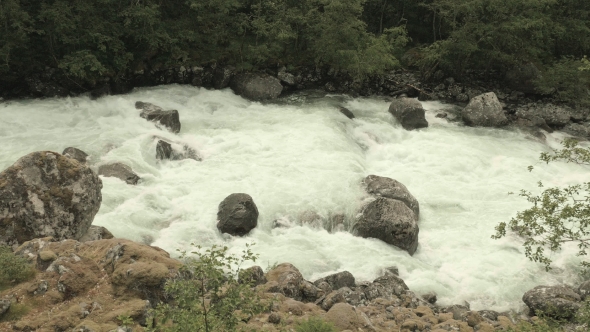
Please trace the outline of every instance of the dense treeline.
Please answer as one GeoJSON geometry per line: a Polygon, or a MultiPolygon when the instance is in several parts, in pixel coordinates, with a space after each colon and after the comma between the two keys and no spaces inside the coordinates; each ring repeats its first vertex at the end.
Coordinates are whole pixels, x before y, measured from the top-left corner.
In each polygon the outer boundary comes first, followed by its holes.
{"type": "Polygon", "coordinates": [[[395,68],[404,54],[405,64],[419,67],[427,79],[439,69],[459,79],[467,72],[475,70],[504,74],[525,63],[531,63],[547,74],[538,82],[539,92],[559,92],[565,99],[577,94],[587,85],[587,71],[579,71],[584,56],[590,53],[590,3],[586,0],[166,0],[0,0],[0,81],[5,84],[50,69],[57,71],[81,89],[91,88],[107,77],[115,81],[129,72],[183,65],[230,64],[245,70],[264,68],[314,66],[345,72],[357,78],[395,68]]]}

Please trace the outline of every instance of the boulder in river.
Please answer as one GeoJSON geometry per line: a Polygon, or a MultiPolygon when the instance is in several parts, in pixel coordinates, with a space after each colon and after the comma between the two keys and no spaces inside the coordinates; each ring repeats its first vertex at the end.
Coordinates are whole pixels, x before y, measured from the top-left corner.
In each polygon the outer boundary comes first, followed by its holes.
{"type": "Polygon", "coordinates": [[[234,193],[225,198],[219,205],[217,216],[218,222],[217,227],[221,233],[227,233],[232,235],[243,236],[247,234],[257,226],[257,221],[259,213],[255,203],[250,195],[243,193],[234,193]]]}
{"type": "Polygon", "coordinates": [[[281,94],[283,87],[278,79],[269,75],[257,73],[242,73],[234,76],[231,81],[230,86],[235,93],[247,99],[258,101],[277,98],[281,94]]]}
{"type": "Polygon", "coordinates": [[[526,292],[523,296],[523,302],[529,307],[531,315],[536,315],[543,314],[556,319],[569,319],[573,317],[581,306],[581,297],[571,288],[567,286],[538,286],[526,292]]]}
{"type": "Polygon", "coordinates": [[[231,66],[219,66],[214,70],[212,79],[213,81],[213,87],[216,89],[222,89],[228,87],[231,79],[235,72],[235,68],[231,66]]]}
{"type": "Polygon", "coordinates": [[[411,194],[405,185],[396,180],[390,178],[373,175],[369,175],[363,180],[367,193],[368,193],[377,197],[382,197],[394,199],[401,201],[409,207],[414,213],[417,219],[419,218],[419,204],[415,197],[411,194]]]}
{"type": "Polygon", "coordinates": [[[158,127],[158,123],[159,124],[165,127],[170,131],[174,133],[180,133],[181,126],[179,118],[179,114],[177,110],[164,110],[160,107],[156,105],[149,103],[139,101],[135,103],[135,107],[142,110],[139,116],[149,121],[155,122],[158,127]]]}
{"type": "Polygon", "coordinates": [[[74,159],[83,164],[87,162],[88,154],[81,150],[73,147],[67,147],[62,153],[63,155],[74,159]]]}
{"type": "Polygon", "coordinates": [[[203,159],[199,156],[198,152],[191,148],[186,145],[182,145],[182,147],[177,149],[170,143],[163,140],[159,140],[156,146],[156,159],[163,160],[175,160],[192,159],[197,161],[201,161],[203,159]]]}
{"type": "Polygon", "coordinates": [[[348,109],[344,107],[340,107],[339,109],[340,113],[341,113],[350,119],[354,119],[355,117],[355,115],[348,109]]]}
{"type": "Polygon", "coordinates": [[[365,238],[376,238],[407,251],[413,255],[417,248],[419,228],[417,222],[417,217],[411,209],[401,201],[383,197],[379,197],[364,208],[360,217],[357,221],[353,228],[355,234],[365,238]]]}
{"type": "Polygon", "coordinates": [[[462,111],[462,117],[466,125],[471,126],[494,127],[498,127],[506,125],[509,122],[504,113],[502,105],[496,96],[494,92],[489,92],[473,97],[468,104],[462,111]]]}
{"type": "Polygon", "coordinates": [[[409,130],[417,129],[421,128],[428,127],[428,123],[425,118],[425,111],[419,101],[415,99],[411,98],[399,98],[392,101],[389,108],[389,112],[397,119],[404,129],[409,130]]]}
{"type": "Polygon", "coordinates": [[[115,177],[120,179],[124,181],[128,184],[134,185],[137,184],[140,178],[130,167],[125,164],[118,162],[102,165],[98,168],[98,174],[107,177],[115,177]]]}
{"type": "Polygon", "coordinates": [[[58,240],[69,239],[78,239],[86,234],[100,206],[102,198],[101,193],[102,183],[99,177],[90,168],[74,159],[67,157],[55,152],[43,151],[28,154],[0,173],[0,243],[15,244],[24,242],[35,238],[51,236],[58,240]]]}
{"type": "Polygon", "coordinates": [[[560,128],[564,126],[570,122],[572,116],[573,110],[566,106],[550,104],[544,104],[540,105],[532,105],[525,109],[522,109],[517,112],[517,116],[524,118],[530,118],[536,116],[544,120],[546,123],[548,125],[555,128],[560,128]]]}

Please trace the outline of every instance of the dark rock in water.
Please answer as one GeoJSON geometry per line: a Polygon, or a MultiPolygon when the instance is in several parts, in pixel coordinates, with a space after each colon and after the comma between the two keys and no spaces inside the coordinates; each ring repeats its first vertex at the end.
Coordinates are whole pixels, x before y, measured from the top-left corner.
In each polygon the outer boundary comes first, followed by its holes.
{"type": "Polygon", "coordinates": [[[427,302],[431,304],[435,304],[437,301],[437,294],[433,292],[430,292],[422,295],[422,299],[423,299],[427,302]]]}
{"type": "Polygon", "coordinates": [[[84,242],[100,240],[105,239],[110,239],[114,238],[113,234],[104,227],[100,226],[97,226],[91,225],[87,233],[79,239],[79,242],[84,242]]]}
{"type": "Polygon", "coordinates": [[[545,104],[543,105],[532,105],[527,108],[525,108],[518,110],[516,115],[519,117],[529,119],[533,119],[533,117],[538,117],[544,120],[548,126],[560,128],[564,126],[569,123],[572,115],[572,109],[566,106],[560,106],[552,104],[545,104]]]}
{"type": "Polygon", "coordinates": [[[516,125],[522,128],[526,128],[535,127],[542,129],[552,134],[553,129],[547,125],[546,121],[542,118],[538,116],[535,112],[532,112],[526,109],[520,109],[515,112],[517,119],[515,122],[516,125]]]}
{"type": "Polygon", "coordinates": [[[260,266],[252,266],[252,267],[245,269],[239,271],[238,281],[242,284],[247,284],[253,286],[264,284],[267,282],[264,272],[260,266]]]}
{"type": "Polygon", "coordinates": [[[142,110],[140,116],[143,118],[161,125],[165,127],[170,131],[176,133],[180,133],[181,126],[179,118],[179,114],[177,110],[164,110],[160,107],[156,105],[139,101],[135,105],[136,108],[142,110]]]}
{"type": "Polygon", "coordinates": [[[498,127],[506,125],[509,122],[504,113],[502,105],[496,96],[494,92],[489,92],[472,98],[467,106],[462,110],[462,117],[466,125],[471,126],[494,127],[498,127]]]}
{"type": "Polygon", "coordinates": [[[383,276],[391,276],[391,275],[400,277],[399,276],[399,270],[397,266],[390,266],[392,267],[388,267],[381,269],[381,273],[379,273],[383,276]]]}
{"type": "Polygon", "coordinates": [[[0,299],[0,318],[10,309],[11,305],[11,301],[6,299],[0,299]]]}
{"type": "Polygon", "coordinates": [[[497,321],[499,314],[498,312],[490,310],[481,310],[477,312],[480,314],[481,318],[482,317],[489,320],[493,321],[497,321]]]}
{"type": "Polygon", "coordinates": [[[438,118],[447,118],[448,116],[448,114],[446,113],[437,113],[435,117],[438,118]]]}
{"type": "Polygon", "coordinates": [[[115,177],[120,179],[124,181],[128,184],[134,185],[137,184],[140,178],[136,173],[132,171],[131,167],[128,166],[122,163],[117,162],[112,164],[101,165],[98,170],[98,174],[107,177],[115,177]]]}
{"type": "Polygon", "coordinates": [[[563,131],[564,132],[576,137],[583,138],[587,139],[590,138],[590,123],[585,123],[581,124],[577,123],[569,123],[562,129],[563,131]]]}
{"type": "Polygon", "coordinates": [[[88,154],[87,154],[83,151],[73,147],[67,147],[62,153],[62,155],[76,160],[81,163],[85,164],[87,162],[88,154]]]}
{"type": "Polygon", "coordinates": [[[382,197],[379,197],[364,208],[361,216],[353,228],[354,233],[359,236],[366,238],[376,238],[407,251],[413,255],[417,248],[419,228],[417,222],[417,218],[413,211],[405,204],[401,201],[382,197]]]}
{"type": "Polygon", "coordinates": [[[351,111],[344,107],[340,107],[339,110],[340,112],[350,119],[354,119],[355,117],[353,113],[351,111]]]}
{"type": "Polygon", "coordinates": [[[394,296],[398,298],[407,293],[406,292],[410,290],[402,279],[396,276],[383,276],[374,280],[373,283],[367,285],[362,288],[364,292],[367,300],[373,300],[380,297],[386,299],[392,299],[394,296]]]}
{"type": "Polygon", "coordinates": [[[109,84],[104,84],[104,85],[95,89],[90,92],[91,99],[94,99],[92,100],[111,94],[111,89],[109,84]]]}
{"type": "Polygon", "coordinates": [[[321,283],[325,282],[330,285],[331,289],[335,290],[339,289],[343,287],[355,288],[355,278],[350,272],[346,271],[342,271],[319,279],[314,282],[314,283],[318,288],[321,283]]]}
{"type": "Polygon", "coordinates": [[[269,75],[254,73],[241,73],[243,74],[238,74],[233,77],[230,83],[232,90],[237,94],[247,99],[258,101],[277,98],[281,94],[283,87],[278,79],[269,75]]]}
{"type": "Polygon", "coordinates": [[[417,129],[421,128],[428,127],[428,123],[425,118],[425,112],[420,102],[415,99],[407,98],[397,98],[390,104],[389,111],[400,123],[404,129],[409,130],[417,129]]]}
{"type": "Polygon", "coordinates": [[[363,180],[367,193],[368,193],[377,197],[383,197],[401,201],[409,207],[414,213],[417,220],[419,217],[419,204],[416,199],[402,183],[390,178],[373,175],[369,175],[363,180]]]}
{"type": "Polygon", "coordinates": [[[175,150],[171,144],[163,140],[159,140],[156,147],[156,159],[163,160],[169,159],[170,160],[175,160],[192,159],[198,161],[202,160],[198,153],[193,149],[185,145],[182,146],[182,151],[175,150]]]}
{"type": "Polygon", "coordinates": [[[41,97],[65,97],[69,95],[69,91],[65,88],[61,86],[50,78],[50,74],[44,74],[42,75],[34,75],[25,79],[30,91],[34,94],[41,97]]]}
{"type": "Polygon", "coordinates": [[[88,166],[55,152],[43,151],[29,154],[21,158],[14,164],[0,173],[0,243],[15,244],[24,242],[35,238],[51,236],[58,240],[67,239],[78,239],[87,233],[94,217],[100,208],[102,183],[98,176],[88,166]]]}
{"type": "Polygon", "coordinates": [[[217,227],[221,233],[227,233],[232,235],[243,236],[247,234],[257,226],[258,212],[256,205],[250,195],[242,193],[234,193],[225,198],[219,205],[217,216],[218,222],[217,227]]]}
{"type": "Polygon", "coordinates": [[[213,87],[216,89],[222,89],[228,87],[230,83],[230,81],[235,72],[235,68],[231,66],[229,66],[223,67],[219,66],[214,70],[212,79],[213,81],[213,87]]]}
{"type": "Polygon", "coordinates": [[[535,85],[535,80],[539,78],[541,74],[539,70],[534,64],[529,62],[520,66],[517,66],[511,70],[508,70],[506,74],[505,79],[511,89],[520,91],[526,93],[534,94],[538,92],[535,85]]]}
{"type": "Polygon", "coordinates": [[[523,296],[523,302],[529,307],[531,315],[535,315],[541,312],[545,315],[557,319],[571,319],[581,307],[581,297],[571,288],[567,286],[538,286],[528,291],[523,296]]]}

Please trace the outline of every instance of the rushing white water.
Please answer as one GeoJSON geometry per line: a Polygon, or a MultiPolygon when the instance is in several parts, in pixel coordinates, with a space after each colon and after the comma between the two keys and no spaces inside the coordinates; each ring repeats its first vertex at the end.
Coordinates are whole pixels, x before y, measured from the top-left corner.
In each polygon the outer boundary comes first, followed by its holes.
{"type": "Polygon", "coordinates": [[[587,168],[561,163],[545,165],[538,162],[539,153],[559,146],[559,135],[548,136],[548,145],[531,139],[516,131],[466,127],[434,117],[438,110],[451,107],[435,102],[424,102],[430,127],[415,131],[404,131],[387,111],[389,103],[383,99],[354,99],[343,96],[318,97],[312,92],[286,97],[278,103],[268,104],[247,101],[227,90],[213,91],[184,86],[166,86],[138,90],[128,95],[107,97],[94,101],[85,97],[4,102],[0,104],[1,170],[27,153],[40,150],[60,151],[74,145],[90,154],[93,167],[105,162],[120,161],[130,165],[143,179],[137,186],[131,186],[115,178],[103,178],[103,202],[93,224],[105,226],[118,237],[150,242],[173,253],[175,249],[190,250],[192,242],[205,246],[228,245],[233,253],[240,253],[247,243],[255,242],[254,251],[260,254],[259,264],[264,268],[275,263],[289,262],[298,267],[307,279],[312,280],[336,271],[348,270],[359,280],[371,280],[378,276],[381,268],[396,265],[409,287],[417,293],[437,292],[441,304],[469,302],[474,309],[519,309],[523,292],[539,284],[552,284],[576,281],[578,260],[573,247],[553,256],[556,268],[548,274],[540,265],[527,261],[517,237],[491,240],[495,225],[510,218],[528,206],[525,200],[507,193],[527,189],[538,192],[537,181],[553,186],[590,180],[587,168]],[[358,238],[343,230],[330,233],[323,229],[297,225],[298,218],[306,211],[314,211],[327,220],[337,214],[345,214],[348,221],[353,220],[366,197],[358,183],[369,174],[391,177],[405,184],[418,200],[421,208],[419,246],[414,256],[378,240],[358,238]],[[215,227],[218,203],[228,194],[244,191],[254,198],[260,213],[258,227],[245,238],[222,236],[215,227]],[[152,102],[167,109],[178,109],[183,129],[179,135],[159,130],[139,116],[134,104],[137,100],[152,102]],[[155,161],[155,136],[162,136],[198,150],[204,160],[155,161]],[[293,220],[293,227],[272,229],[272,222],[278,218],[293,220]],[[339,104],[348,107],[358,117],[351,121],[337,111],[339,104]],[[537,166],[533,172],[527,172],[527,165],[537,166]]]}

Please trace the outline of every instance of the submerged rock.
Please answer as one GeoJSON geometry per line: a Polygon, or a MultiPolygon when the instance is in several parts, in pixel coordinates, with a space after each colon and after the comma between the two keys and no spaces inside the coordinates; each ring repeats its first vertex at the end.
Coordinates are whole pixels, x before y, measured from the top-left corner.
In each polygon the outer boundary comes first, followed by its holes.
{"type": "Polygon", "coordinates": [[[419,217],[419,204],[415,197],[411,194],[405,185],[396,180],[390,178],[373,175],[369,175],[363,180],[367,193],[368,193],[377,197],[382,197],[394,199],[401,201],[409,207],[414,212],[417,220],[419,217]]]}
{"type": "Polygon", "coordinates": [[[233,77],[230,84],[233,91],[237,94],[247,99],[258,101],[277,98],[281,93],[283,89],[279,79],[265,74],[253,73],[241,73],[243,74],[238,74],[233,77]]]}
{"type": "Polygon", "coordinates": [[[379,197],[364,208],[360,218],[354,226],[353,230],[356,235],[366,238],[376,238],[407,251],[413,255],[417,248],[419,228],[417,222],[417,218],[413,211],[405,204],[401,201],[383,197],[379,197]]]}
{"type": "Polygon", "coordinates": [[[468,104],[462,111],[462,117],[466,125],[471,126],[494,127],[498,127],[506,125],[509,122],[504,113],[502,105],[496,96],[494,92],[489,92],[473,97],[468,104]]]}
{"type": "Polygon", "coordinates": [[[87,232],[95,215],[98,211],[102,200],[101,192],[102,183],[98,176],[88,167],[71,158],[66,157],[56,152],[42,151],[29,154],[21,158],[14,164],[0,173],[0,243],[14,244],[23,242],[40,237],[51,236],[59,240],[68,239],[79,239],[87,232]]]}
{"type": "Polygon", "coordinates": [[[163,160],[169,159],[170,160],[175,160],[192,159],[198,161],[202,160],[197,151],[191,148],[186,145],[182,145],[182,151],[174,149],[172,144],[163,140],[159,140],[156,147],[156,159],[163,160]]]}
{"type": "Polygon", "coordinates": [[[341,113],[350,119],[354,119],[355,117],[353,113],[348,109],[344,107],[340,107],[339,109],[340,113],[341,113]]]}
{"type": "Polygon", "coordinates": [[[404,129],[409,130],[417,129],[421,128],[428,127],[428,123],[425,118],[425,111],[422,106],[420,102],[415,99],[409,98],[399,98],[392,101],[389,108],[389,112],[398,120],[404,129]]]}
{"type": "Polygon", "coordinates": [[[232,235],[243,236],[247,234],[257,226],[257,221],[259,213],[255,203],[250,195],[242,193],[234,193],[225,198],[219,205],[217,216],[218,222],[217,227],[221,233],[227,233],[232,235]]]}
{"type": "Polygon", "coordinates": [[[81,163],[85,164],[87,162],[88,154],[81,150],[73,147],[67,147],[62,153],[62,155],[72,158],[76,160],[81,163]]]}
{"type": "Polygon", "coordinates": [[[139,116],[149,121],[155,122],[157,127],[159,124],[165,127],[170,131],[174,133],[179,133],[181,128],[181,124],[179,118],[179,114],[177,110],[164,110],[160,107],[156,105],[139,101],[135,103],[135,107],[142,110],[139,116]]]}
{"type": "Polygon", "coordinates": [[[140,178],[130,167],[122,163],[117,162],[112,164],[101,165],[98,170],[98,174],[107,177],[115,177],[120,179],[124,181],[128,184],[134,185],[137,184],[140,178]]]}

